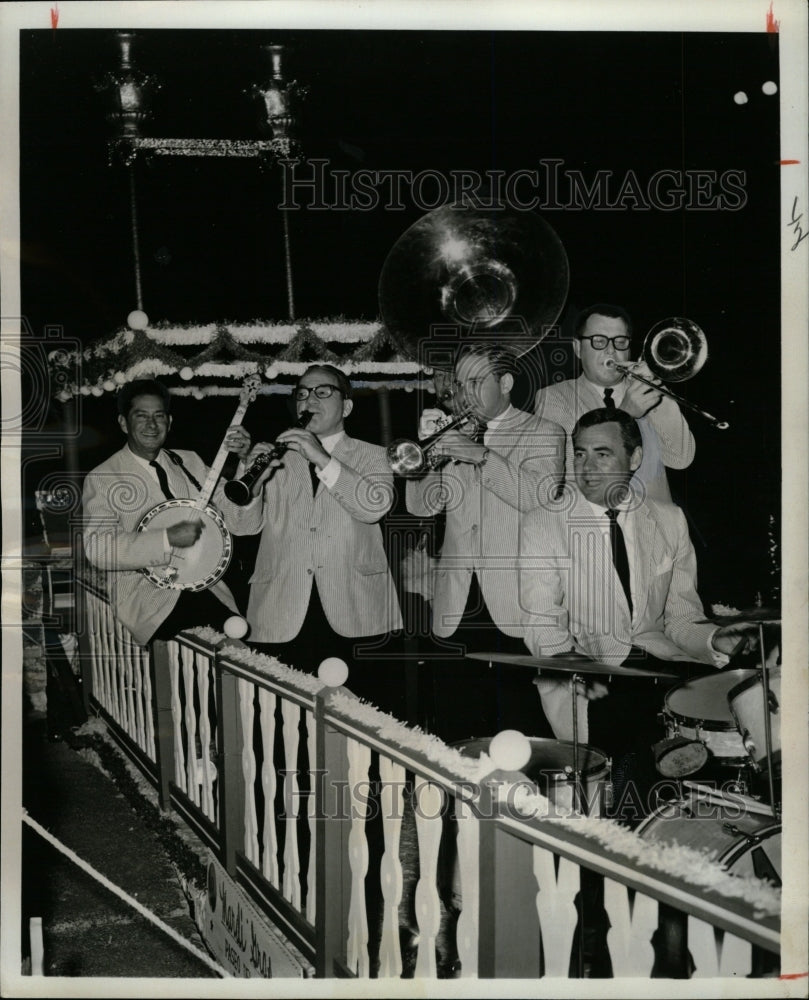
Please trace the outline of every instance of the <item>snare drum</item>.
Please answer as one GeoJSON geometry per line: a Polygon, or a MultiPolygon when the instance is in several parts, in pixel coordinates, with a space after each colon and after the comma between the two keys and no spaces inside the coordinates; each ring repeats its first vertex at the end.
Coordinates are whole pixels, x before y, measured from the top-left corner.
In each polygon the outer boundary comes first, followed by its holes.
{"type": "Polygon", "coordinates": [[[660,806],[638,826],[636,832],[644,840],[700,849],[710,859],[718,862],[732,874],[743,876],[750,875],[766,879],[781,886],[781,825],[767,807],[745,796],[730,797],[694,786],[684,797],[660,806]]]}
{"type": "MultiPolygon", "coordinates": [[[[573,809],[573,778],[574,742],[539,738],[528,738],[531,745],[531,756],[527,764],[521,770],[558,809],[566,811],[573,809]]],[[[579,744],[578,753],[581,787],[588,815],[599,816],[605,813],[611,799],[611,765],[609,759],[600,751],[589,745],[579,744]]],[[[451,744],[465,755],[479,757],[482,752],[488,752],[490,738],[465,740],[451,744]]]]}
{"type": "MultiPolygon", "coordinates": [[[[690,744],[702,743],[719,764],[739,767],[750,763],[742,739],[728,704],[728,693],[732,688],[756,675],[757,671],[749,669],[737,669],[704,676],[675,687],[666,694],[663,711],[669,740],[680,740],[679,745],[682,749],[682,768],[678,773],[676,757],[669,757],[667,773],[670,777],[696,773],[693,767],[698,758],[690,744]]],[[[676,754],[677,746],[672,748],[672,754],[676,754]]]]}
{"type": "MultiPolygon", "coordinates": [[[[729,690],[727,698],[730,710],[741,734],[744,747],[758,769],[766,767],[767,755],[765,721],[763,699],[763,682],[759,670],[753,676],[744,680],[729,690]]],[[[769,705],[773,768],[780,772],[781,758],[780,704],[781,696],[781,666],[771,668],[769,675],[769,705]]]]}

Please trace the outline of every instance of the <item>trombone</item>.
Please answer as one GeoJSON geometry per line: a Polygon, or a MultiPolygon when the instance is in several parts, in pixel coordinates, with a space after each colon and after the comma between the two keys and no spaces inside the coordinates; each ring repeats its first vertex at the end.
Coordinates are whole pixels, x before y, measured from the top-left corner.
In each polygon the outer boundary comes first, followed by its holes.
{"type": "MultiPolygon", "coordinates": [[[[676,317],[659,322],[648,333],[643,345],[642,358],[653,373],[661,380],[674,382],[685,381],[699,372],[708,358],[707,338],[699,326],[687,319],[676,317]]],[[[721,420],[667,388],[635,372],[633,364],[625,364],[608,357],[603,364],[666,394],[681,406],[696,412],[720,430],[729,428],[729,423],[721,420]]]]}

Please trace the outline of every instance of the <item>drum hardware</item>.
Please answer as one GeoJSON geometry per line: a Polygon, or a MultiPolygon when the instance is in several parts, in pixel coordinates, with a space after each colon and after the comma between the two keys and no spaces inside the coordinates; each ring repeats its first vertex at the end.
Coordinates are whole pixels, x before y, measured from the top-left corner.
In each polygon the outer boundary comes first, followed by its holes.
{"type": "MultiPolygon", "coordinates": [[[[182,549],[173,549],[169,566],[140,568],[140,572],[160,589],[200,591],[211,587],[221,579],[229,564],[232,552],[232,539],[221,514],[210,501],[228,454],[224,439],[197,498],[176,498],[164,501],[149,510],[141,519],[136,530],[165,530],[182,521],[188,520],[191,511],[204,523],[206,529],[193,545],[182,549]]],[[[249,405],[256,397],[261,380],[257,373],[244,379],[237,409],[230,426],[240,425],[249,405]]]]}
{"type": "MultiPolygon", "coordinates": [[[[691,378],[699,372],[708,358],[707,338],[701,329],[689,319],[675,317],[657,323],[646,336],[642,350],[642,358],[656,377],[666,382],[680,382],[691,378]]],[[[604,363],[606,367],[611,368],[654,388],[668,396],[680,405],[697,413],[713,424],[717,429],[724,430],[729,427],[728,422],[720,420],[696,405],[635,371],[633,364],[617,362],[609,356],[604,363]]]]}
{"type": "MultiPolygon", "coordinates": [[[[240,479],[227,482],[224,487],[225,496],[232,502],[239,506],[246,506],[252,498],[252,490],[259,478],[269,466],[273,460],[280,458],[289,448],[288,444],[275,442],[270,451],[259,453],[240,479]]],[[[314,414],[310,411],[304,411],[300,416],[294,426],[302,429],[306,427],[314,414]]]]}
{"type": "Polygon", "coordinates": [[[695,773],[711,759],[723,767],[743,767],[749,763],[739,730],[727,704],[728,690],[755,675],[755,670],[740,669],[707,675],[674,687],[665,695],[663,715],[667,728],[667,739],[654,746],[655,760],[658,771],[666,777],[685,777],[695,773]]]}
{"type": "Polygon", "coordinates": [[[537,670],[547,669],[571,674],[571,694],[573,737],[572,743],[573,761],[572,760],[574,807],[578,805],[579,811],[583,811],[581,780],[581,771],[579,763],[578,713],[578,700],[577,693],[578,685],[586,683],[586,675],[646,677],[650,678],[675,677],[675,674],[621,665],[614,665],[592,660],[581,654],[573,653],[550,657],[533,657],[528,655],[501,653],[496,652],[490,653],[466,653],[468,658],[518,667],[527,667],[537,670]]]}
{"type": "Polygon", "coordinates": [[[386,459],[394,474],[406,477],[417,477],[429,470],[435,470],[444,462],[452,460],[450,456],[437,455],[432,449],[443,435],[466,424],[470,425],[469,436],[473,437],[480,423],[468,406],[441,427],[434,433],[420,442],[406,439],[396,439],[386,447],[386,459]]]}

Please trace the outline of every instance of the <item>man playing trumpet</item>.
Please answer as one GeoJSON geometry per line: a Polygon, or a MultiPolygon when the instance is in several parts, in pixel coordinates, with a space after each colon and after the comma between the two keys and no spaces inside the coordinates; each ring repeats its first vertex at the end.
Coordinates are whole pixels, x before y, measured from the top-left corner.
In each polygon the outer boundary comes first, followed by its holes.
{"type": "MultiPolygon", "coordinates": [[[[451,428],[430,446],[436,467],[422,478],[408,481],[406,491],[407,511],[421,518],[445,512],[446,522],[443,545],[433,582],[432,633],[441,640],[452,637],[464,644],[458,653],[438,662],[435,667],[436,733],[446,740],[494,734],[498,729],[526,725],[521,710],[529,699],[519,677],[502,675],[495,685],[494,670],[463,657],[467,652],[525,652],[518,596],[519,519],[523,513],[544,505],[555,492],[563,474],[564,434],[559,426],[515,408],[510,401],[516,364],[511,352],[488,344],[472,345],[462,350],[454,367],[453,408],[456,414],[468,411],[478,424],[479,434],[471,436],[468,428],[451,428]],[[470,700],[465,710],[463,699],[465,692],[470,700]]],[[[422,413],[419,430],[421,440],[432,435],[446,418],[443,411],[431,408],[422,413]]],[[[532,707],[530,719],[534,734],[536,714],[532,707]]]]}

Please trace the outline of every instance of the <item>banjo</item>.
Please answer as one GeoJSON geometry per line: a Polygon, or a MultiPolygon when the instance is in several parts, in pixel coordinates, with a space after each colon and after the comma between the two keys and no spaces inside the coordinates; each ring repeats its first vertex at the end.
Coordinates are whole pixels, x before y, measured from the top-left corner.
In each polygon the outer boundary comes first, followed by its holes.
{"type": "MultiPolygon", "coordinates": [[[[137,531],[167,529],[180,522],[196,518],[203,522],[203,530],[199,539],[189,547],[172,549],[171,561],[168,565],[157,567],[144,567],[139,571],[160,589],[199,591],[209,588],[221,579],[229,565],[233,549],[233,542],[222,515],[210,501],[228,454],[224,439],[197,498],[177,498],[165,500],[149,510],[138,524],[137,531]]],[[[241,424],[249,404],[255,399],[261,379],[258,374],[246,377],[237,409],[230,426],[241,424]]]]}

